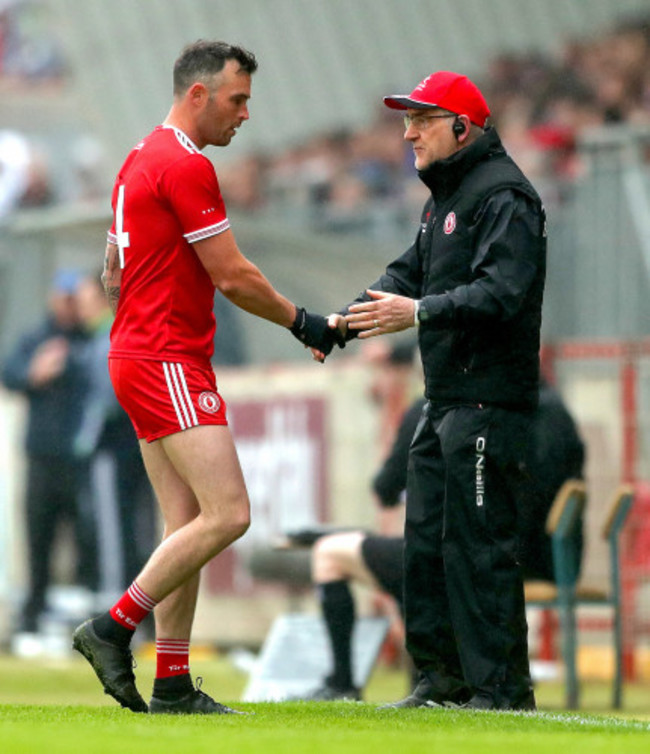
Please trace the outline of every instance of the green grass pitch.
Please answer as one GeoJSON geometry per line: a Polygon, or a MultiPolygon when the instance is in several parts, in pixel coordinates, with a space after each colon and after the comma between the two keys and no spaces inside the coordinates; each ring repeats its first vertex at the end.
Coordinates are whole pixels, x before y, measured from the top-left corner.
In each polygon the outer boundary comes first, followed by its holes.
{"type": "MultiPolygon", "coordinates": [[[[103,693],[84,660],[26,661],[0,656],[0,751],[4,754],[77,752],[135,754],[200,753],[275,754],[374,754],[438,752],[494,754],[552,752],[578,754],[650,752],[650,690],[647,685],[626,688],[626,711],[616,715],[607,710],[608,686],[602,684],[585,687],[583,712],[562,711],[562,686],[543,684],[538,688],[539,713],[466,712],[447,710],[377,710],[377,702],[398,698],[404,693],[405,673],[379,667],[370,682],[364,703],[270,703],[246,704],[237,702],[246,681],[225,659],[194,661],[194,673],[204,677],[204,689],[219,699],[251,714],[244,716],[185,717],[137,715],[121,709],[103,693]]],[[[141,690],[146,698],[153,674],[153,663],[142,659],[136,671],[141,690]]]]}

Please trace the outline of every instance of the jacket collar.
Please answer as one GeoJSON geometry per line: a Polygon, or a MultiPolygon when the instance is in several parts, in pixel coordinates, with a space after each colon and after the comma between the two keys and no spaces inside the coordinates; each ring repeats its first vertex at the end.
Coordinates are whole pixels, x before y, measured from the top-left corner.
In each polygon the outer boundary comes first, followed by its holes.
{"type": "Polygon", "coordinates": [[[457,190],[464,177],[475,164],[498,152],[505,153],[499,137],[494,128],[490,127],[482,135],[471,144],[447,158],[436,161],[418,172],[419,177],[429,189],[436,203],[446,200],[457,190]]]}

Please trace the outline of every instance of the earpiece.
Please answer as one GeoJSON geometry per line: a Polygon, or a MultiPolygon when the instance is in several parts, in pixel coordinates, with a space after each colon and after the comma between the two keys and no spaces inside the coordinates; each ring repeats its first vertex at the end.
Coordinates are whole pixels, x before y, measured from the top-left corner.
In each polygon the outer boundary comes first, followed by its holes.
{"type": "Polygon", "coordinates": [[[459,119],[461,118],[456,118],[452,126],[452,130],[457,138],[463,135],[466,131],[466,127],[464,123],[459,119]]]}

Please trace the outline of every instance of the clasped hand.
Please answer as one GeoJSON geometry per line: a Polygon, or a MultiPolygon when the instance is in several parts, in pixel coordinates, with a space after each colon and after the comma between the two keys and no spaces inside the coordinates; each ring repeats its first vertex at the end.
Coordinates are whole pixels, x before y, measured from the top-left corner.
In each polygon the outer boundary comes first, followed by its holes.
{"type": "Polygon", "coordinates": [[[290,330],[293,335],[307,347],[311,348],[314,359],[322,363],[337,343],[341,349],[345,347],[345,340],[344,333],[338,329],[330,327],[327,319],[321,315],[311,313],[298,306],[296,313],[296,318],[290,330]]]}
{"type": "MultiPolygon", "coordinates": [[[[399,332],[415,325],[414,317],[415,305],[414,299],[390,293],[368,289],[366,292],[372,300],[351,305],[347,315],[331,314],[327,319],[327,323],[330,329],[339,334],[341,338],[345,339],[348,329],[358,331],[358,338],[364,339],[387,333],[399,332]]],[[[313,359],[322,363],[329,352],[325,353],[317,348],[311,347],[313,359]]]]}

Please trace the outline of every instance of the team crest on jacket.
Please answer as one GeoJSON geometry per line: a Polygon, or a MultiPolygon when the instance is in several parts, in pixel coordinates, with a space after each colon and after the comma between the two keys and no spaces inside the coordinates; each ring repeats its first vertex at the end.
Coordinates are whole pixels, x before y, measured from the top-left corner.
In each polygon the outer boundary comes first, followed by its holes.
{"type": "Polygon", "coordinates": [[[453,211],[449,212],[445,218],[443,226],[443,230],[446,235],[451,234],[454,230],[456,226],[456,216],[453,211]]]}
{"type": "Polygon", "coordinates": [[[216,393],[205,391],[199,395],[198,402],[199,407],[204,411],[212,414],[217,412],[221,405],[221,401],[216,393]]]}

